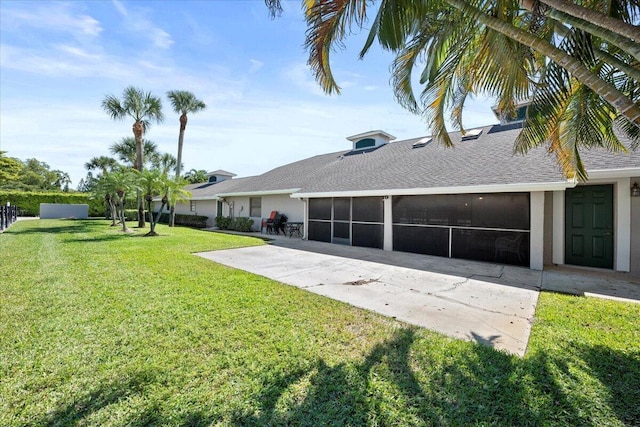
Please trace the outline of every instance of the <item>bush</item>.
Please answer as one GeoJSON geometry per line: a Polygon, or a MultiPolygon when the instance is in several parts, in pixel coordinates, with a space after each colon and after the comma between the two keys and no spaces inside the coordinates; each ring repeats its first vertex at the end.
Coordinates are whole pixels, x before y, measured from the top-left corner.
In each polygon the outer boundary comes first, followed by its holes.
{"type": "MultiPolygon", "coordinates": [[[[196,228],[206,228],[207,226],[208,216],[195,215],[175,214],[175,225],[181,225],[196,228]]],[[[169,222],[169,213],[162,213],[159,220],[159,223],[168,224],[169,222]]],[[[154,215],[158,214],[154,212],[154,215]]]]}
{"type": "Polygon", "coordinates": [[[251,228],[254,222],[254,220],[250,218],[244,217],[238,217],[233,220],[232,225],[232,229],[236,231],[243,232],[247,232],[251,231],[251,228]]]}
{"type": "Polygon", "coordinates": [[[10,190],[0,190],[0,204],[4,205],[8,202],[18,207],[20,216],[38,216],[41,203],[81,204],[87,204],[89,207],[89,216],[104,216],[106,209],[104,200],[91,198],[89,194],[76,192],[71,193],[61,192],[41,192],[10,190]]]}
{"type": "Polygon", "coordinates": [[[125,220],[128,221],[138,221],[138,209],[125,209],[125,220]]]}
{"type": "Polygon", "coordinates": [[[217,227],[221,230],[230,230],[244,232],[249,232],[254,222],[252,218],[242,217],[235,218],[218,216],[215,220],[216,227],[217,227]]]}
{"type": "Polygon", "coordinates": [[[231,229],[232,222],[232,218],[230,217],[217,216],[215,219],[215,226],[221,230],[231,229]]]}

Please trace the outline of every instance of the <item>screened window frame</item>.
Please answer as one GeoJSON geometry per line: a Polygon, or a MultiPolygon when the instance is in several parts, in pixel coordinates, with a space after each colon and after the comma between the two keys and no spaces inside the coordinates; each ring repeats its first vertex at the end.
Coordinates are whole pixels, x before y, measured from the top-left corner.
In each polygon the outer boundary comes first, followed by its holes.
{"type": "Polygon", "coordinates": [[[262,197],[250,197],[249,200],[250,209],[249,216],[253,218],[260,218],[261,216],[261,205],[262,197]],[[257,205],[254,203],[257,202],[257,205]]]}

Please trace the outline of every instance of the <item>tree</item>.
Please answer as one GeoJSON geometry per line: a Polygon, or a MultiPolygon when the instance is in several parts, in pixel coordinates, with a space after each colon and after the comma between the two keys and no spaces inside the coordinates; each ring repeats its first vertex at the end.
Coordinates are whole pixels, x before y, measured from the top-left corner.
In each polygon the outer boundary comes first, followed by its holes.
{"type": "Polygon", "coordinates": [[[176,169],[177,162],[176,158],[172,155],[168,153],[161,153],[156,154],[151,161],[153,168],[158,169],[164,176],[168,176],[171,171],[176,169]]]}
{"type": "MultiPolygon", "coordinates": [[[[162,123],[164,117],[162,111],[162,103],[160,98],[132,86],[125,88],[123,94],[122,101],[113,95],[107,95],[102,102],[102,108],[113,120],[122,120],[127,117],[134,120],[132,128],[136,145],[136,160],[134,168],[139,171],[143,169],[143,136],[149,129],[151,120],[157,123],[162,123]]],[[[145,227],[143,200],[139,197],[138,204],[139,213],[138,226],[145,227]]]]}
{"type": "Polygon", "coordinates": [[[125,167],[119,167],[107,174],[100,177],[94,191],[94,197],[104,198],[109,206],[112,218],[112,226],[116,226],[116,216],[121,221],[123,233],[129,231],[126,225],[125,206],[126,196],[135,188],[136,178],[136,171],[125,167]]]}
{"type": "Polygon", "coordinates": [[[207,181],[207,171],[205,170],[201,170],[191,169],[190,171],[186,173],[184,178],[190,183],[193,184],[198,183],[202,183],[207,181]]]}
{"type": "Polygon", "coordinates": [[[106,156],[101,156],[97,157],[94,157],[84,164],[85,168],[89,171],[99,170],[102,175],[106,175],[110,171],[114,169],[119,166],[118,162],[114,158],[106,156]]]}
{"type": "MultiPolygon", "coordinates": [[[[202,101],[196,98],[194,94],[188,91],[181,91],[175,90],[167,92],[167,96],[169,99],[175,112],[181,114],[179,119],[180,123],[176,170],[176,179],[180,178],[181,174],[183,142],[184,142],[184,135],[188,119],[187,113],[195,113],[203,110],[206,108],[206,104],[202,101]]],[[[174,227],[175,210],[172,204],[170,215],[169,225],[174,227]]]]}
{"type": "Polygon", "coordinates": [[[186,182],[182,179],[175,180],[170,177],[160,169],[144,170],[139,174],[138,183],[139,188],[142,193],[147,204],[147,209],[149,216],[150,230],[145,236],[157,236],[156,226],[159,221],[162,211],[167,204],[171,206],[179,201],[190,197],[190,193],[184,189],[186,182]],[[152,207],[153,200],[161,196],[161,204],[154,218],[152,207]]]}
{"type": "MultiPolygon", "coordinates": [[[[137,169],[136,165],[137,153],[137,144],[134,138],[128,137],[123,137],[120,142],[113,143],[110,147],[111,154],[117,156],[120,161],[126,165],[137,169]]],[[[143,152],[141,161],[144,169],[144,167],[152,163],[153,159],[158,155],[157,145],[150,140],[144,139],[143,142],[143,152]]]]}
{"type": "Polygon", "coordinates": [[[0,186],[7,182],[18,180],[19,174],[23,167],[23,164],[17,159],[10,157],[5,156],[6,152],[4,151],[0,151],[0,186]]]}
{"type": "MultiPolygon", "coordinates": [[[[446,144],[450,144],[444,124],[445,112],[451,111],[454,125],[462,130],[462,111],[468,95],[483,92],[497,98],[499,108],[506,114],[513,113],[517,101],[534,97],[523,130],[515,148],[522,152],[545,143],[557,156],[567,175],[585,179],[586,175],[578,154],[581,147],[602,146],[614,151],[626,150],[614,132],[614,124],[631,140],[632,149],[640,144],[640,75],[638,69],[640,58],[640,29],[634,25],[640,14],[637,0],[591,3],[586,7],[562,0],[522,1],[523,9],[517,2],[502,0],[381,0],[360,57],[364,57],[375,40],[384,48],[397,54],[392,69],[392,81],[398,102],[412,111],[426,116],[434,135],[446,144]],[[425,65],[419,77],[424,89],[418,99],[414,94],[412,83],[413,71],[423,57],[425,65]]],[[[330,65],[330,54],[333,47],[341,45],[353,26],[363,28],[371,2],[364,0],[311,0],[304,3],[308,29],[306,44],[309,54],[309,64],[322,88],[328,93],[339,93],[340,89],[333,76],[330,65]]],[[[279,0],[266,0],[274,16],[281,11],[279,0]]]]}

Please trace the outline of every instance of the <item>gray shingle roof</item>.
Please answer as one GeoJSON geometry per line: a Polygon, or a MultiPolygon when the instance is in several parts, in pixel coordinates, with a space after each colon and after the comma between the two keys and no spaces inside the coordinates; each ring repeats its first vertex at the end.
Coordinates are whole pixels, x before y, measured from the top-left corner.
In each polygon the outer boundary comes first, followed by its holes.
{"type": "MultiPolygon", "coordinates": [[[[476,140],[460,141],[461,133],[451,133],[452,140],[457,142],[454,148],[446,148],[434,141],[415,149],[412,144],[423,137],[389,143],[364,154],[352,153],[348,150],[315,156],[276,168],[258,176],[225,181],[201,190],[192,190],[194,197],[217,194],[242,193],[265,193],[297,188],[299,193],[320,193],[425,189],[460,187],[474,187],[524,184],[566,183],[554,156],[541,147],[523,155],[513,155],[513,143],[520,130],[519,128],[495,132],[496,126],[487,126],[476,140]]],[[[604,150],[592,150],[581,154],[588,170],[628,168],[640,168],[640,150],[627,153],[612,154],[604,150]]]]}

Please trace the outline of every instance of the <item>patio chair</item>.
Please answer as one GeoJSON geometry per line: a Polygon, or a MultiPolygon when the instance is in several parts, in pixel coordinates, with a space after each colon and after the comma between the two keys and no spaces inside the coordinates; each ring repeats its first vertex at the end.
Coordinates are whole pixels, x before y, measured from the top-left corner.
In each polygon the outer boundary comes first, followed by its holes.
{"type": "Polygon", "coordinates": [[[522,262],[522,257],[520,249],[521,243],[523,238],[522,234],[519,234],[515,236],[510,236],[500,237],[496,239],[495,244],[495,258],[497,259],[499,254],[505,253],[513,253],[517,255],[519,261],[522,262]]]}
{"type": "Polygon", "coordinates": [[[272,211],[269,217],[265,220],[263,220],[264,226],[265,229],[266,227],[266,232],[270,235],[273,231],[273,227],[274,221],[279,212],[275,211],[272,211]]]}

